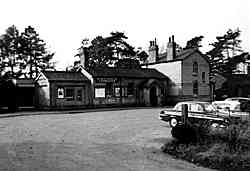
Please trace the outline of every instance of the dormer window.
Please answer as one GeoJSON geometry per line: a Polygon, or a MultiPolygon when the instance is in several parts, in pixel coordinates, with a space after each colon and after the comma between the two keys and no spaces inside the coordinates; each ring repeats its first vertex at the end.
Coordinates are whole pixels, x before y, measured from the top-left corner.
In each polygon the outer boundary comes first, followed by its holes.
{"type": "Polygon", "coordinates": [[[198,63],[195,61],[193,64],[193,74],[197,75],[198,73],[198,63]]]}

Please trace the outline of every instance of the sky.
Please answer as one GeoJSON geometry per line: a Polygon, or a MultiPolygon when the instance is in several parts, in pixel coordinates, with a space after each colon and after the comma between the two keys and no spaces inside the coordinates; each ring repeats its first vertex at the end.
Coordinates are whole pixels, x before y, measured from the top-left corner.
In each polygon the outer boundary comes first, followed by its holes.
{"type": "Polygon", "coordinates": [[[0,13],[0,34],[4,34],[6,29],[10,26],[15,25],[21,33],[29,25],[33,26],[39,34],[41,38],[47,43],[48,50],[55,53],[54,59],[57,63],[57,69],[61,70],[74,63],[76,51],[81,45],[82,39],[89,38],[90,40],[99,35],[106,37],[112,32],[117,31],[123,32],[127,35],[129,43],[135,47],[142,47],[142,49],[147,51],[149,45],[149,41],[156,38],[160,49],[166,46],[168,39],[171,35],[175,35],[175,41],[183,47],[187,41],[196,36],[204,35],[202,43],[203,47],[201,50],[204,52],[211,48],[208,44],[215,41],[217,36],[224,35],[228,29],[235,29],[239,28],[242,31],[241,36],[243,50],[250,52],[250,2],[247,0],[7,0],[0,1],[1,8],[0,13]]]}

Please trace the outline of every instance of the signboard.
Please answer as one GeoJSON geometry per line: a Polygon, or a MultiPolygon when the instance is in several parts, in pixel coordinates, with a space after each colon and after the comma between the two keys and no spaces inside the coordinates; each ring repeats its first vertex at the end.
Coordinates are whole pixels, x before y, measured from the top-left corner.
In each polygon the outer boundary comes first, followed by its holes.
{"type": "Polygon", "coordinates": [[[95,82],[97,83],[101,83],[114,82],[114,83],[118,82],[118,79],[116,78],[95,78],[95,82]]]}
{"type": "Polygon", "coordinates": [[[105,88],[95,88],[95,97],[98,98],[105,98],[105,88]]]}

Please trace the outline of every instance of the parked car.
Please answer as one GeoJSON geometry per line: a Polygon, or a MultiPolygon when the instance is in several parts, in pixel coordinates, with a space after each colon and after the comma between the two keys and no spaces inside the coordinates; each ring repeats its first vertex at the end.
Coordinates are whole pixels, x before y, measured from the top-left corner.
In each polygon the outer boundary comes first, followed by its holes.
{"type": "Polygon", "coordinates": [[[194,101],[187,101],[185,102],[181,102],[177,103],[173,109],[162,110],[159,115],[159,119],[163,121],[168,122],[171,127],[175,127],[178,125],[183,124],[182,121],[182,107],[185,103],[188,107],[188,118],[195,121],[196,120],[205,120],[210,122],[212,124],[211,125],[216,123],[218,125],[224,125],[229,123],[229,120],[227,116],[220,115],[216,110],[212,104],[208,102],[194,101]]]}
{"type": "Polygon", "coordinates": [[[228,101],[224,100],[226,101],[216,101],[212,102],[212,104],[215,108],[215,109],[223,112],[227,112],[228,110],[233,111],[240,111],[240,105],[241,103],[237,101],[232,101],[226,100],[228,101]]]}
{"type": "Polygon", "coordinates": [[[240,101],[242,102],[235,100],[225,100],[223,101],[216,101],[212,102],[213,105],[217,111],[224,115],[228,115],[230,117],[239,117],[243,120],[244,120],[248,119],[249,115],[249,112],[247,112],[243,105],[246,105],[247,101],[240,101]]]}
{"type": "Polygon", "coordinates": [[[225,101],[234,101],[243,102],[250,101],[250,98],[242,97],[229,97],[231,98],[226,98],[225,101]]]}
{"type": "Polygon", "coordinates": [[[244,112],[250,112],[250,98],[242,97],[233,97],[225,99],[225,101],[237,101],[241,103],[240,106],[240,110],[244,112]]]}

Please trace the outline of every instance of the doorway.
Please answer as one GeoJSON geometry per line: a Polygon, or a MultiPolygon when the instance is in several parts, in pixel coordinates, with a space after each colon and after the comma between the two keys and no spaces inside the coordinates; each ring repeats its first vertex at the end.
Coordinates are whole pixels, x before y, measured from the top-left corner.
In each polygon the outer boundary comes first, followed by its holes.
{"type": "Polygon", "coordinates": [[[157,90],[155,86],[154,86],[150,88],[150,102],[151,106],[157,106],[158,104],[157,94],[157,90]]]}

